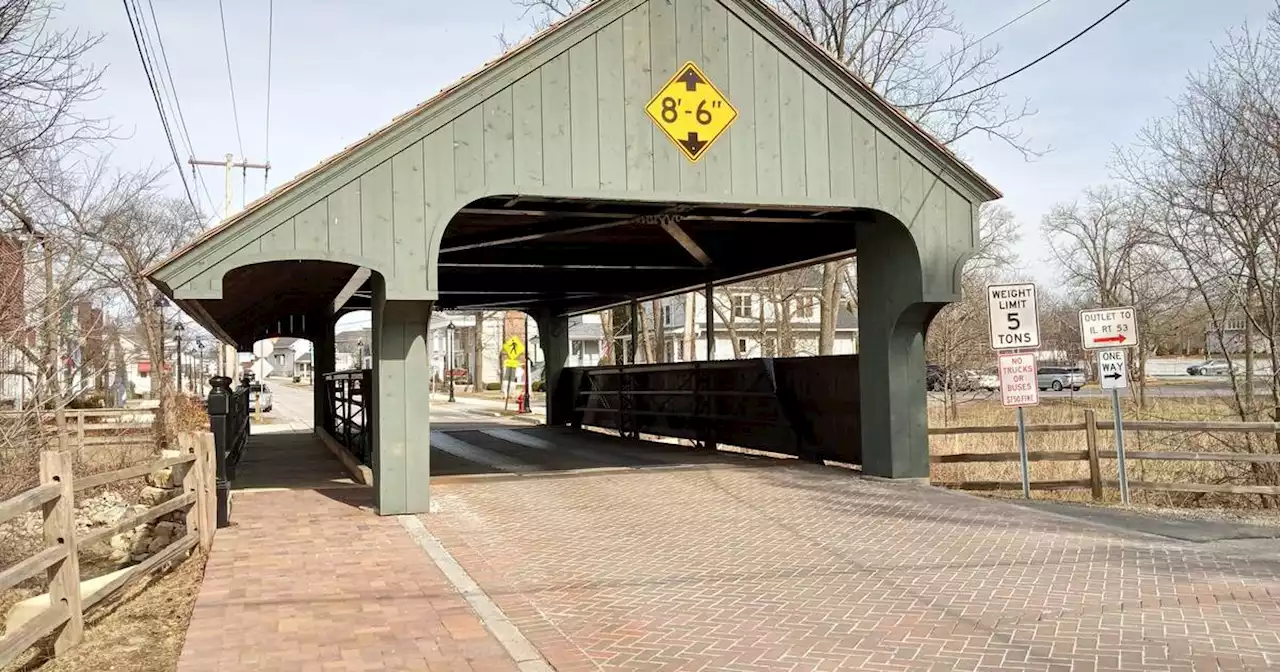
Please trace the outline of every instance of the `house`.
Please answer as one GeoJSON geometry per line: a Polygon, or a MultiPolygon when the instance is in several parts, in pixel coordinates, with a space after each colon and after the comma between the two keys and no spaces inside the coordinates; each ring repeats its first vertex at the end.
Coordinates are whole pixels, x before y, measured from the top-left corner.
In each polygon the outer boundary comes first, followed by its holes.
{"type": "MultiPolygon", "coordinates": [[[[819,355],[821,274],[815,269],[804,269],[787,274],[718,289],[713,299],[715,359],[819,355]]],[[[663,344],[662,361],[676,362],[689,360],[685,350],[686,311],[693,308],[693,360],[707,360],[706,334],[707,318],[706,296],[700,293],[663,298],[660,303],[663,344]]],[[[832,355],[856,354],[858,350],[858,318],[851,302],[843,298],[837,311],[832,355]]],[[[630,334],[622,334],[618,347],[626,347],[630,334]]],[[[638,350],[637,361],[644,361],[646,355],[638,350]]],[[[653,318],[646,313],[646,324],[653,318]]]]}
{"type": "Polygon", "coordinates": [[[1205,330],[1205,345],[1206,353],[1210,356],[1222,356],[1226,354],[1243,354],[1246,350],[1246,332],[1251,330],[1251,347],[1255,354],[1264,354],[1268,352],[1268,342],[1256,328],[1250,326],[1245,318],[1236,317],[1222,320],[1219,330],[1214,324],[1210,324],[1205,330]]]}
{"type": "Polygon", "coordinates": [[[270,375],[290,378],[301,375],[298,369],[298,359],[305,355],[309,357],[312,349],[311,343],[305,339],[286,337],[279,337],[271,340],[272,350],[268,357],[271,370],[270,375]]]}
{"type": "MultiPolygon", "coordinates": [[[[486,311],[479,330],[484,333],[477,335],[476,312],[441,312],[433,314],[429,334],[433,346],[432,359],[433,379],[444,380],[445,363],[450,354],[449,325],[453,324],[452,366],[459,381],[465,380],[470,384],[478,352],[484,363],[480,368],[482,383],[499,383],[502,379],[505,357],[501,346],[513,335],[525,345],[530,364],[540,365],[542,361],[536,322],[517,311],[486,311]]],[[[572,317],[569,321],[570,354],[568,366],[594,366],[600,361],[604,339],[600,315],[593,313],[572,317]]]]}
{"type": "Polygon", "coordinates": [[[356,329],[339,332],[335,335],[335,371],[345,371],[372,367],[372,327],[356,329]]]}

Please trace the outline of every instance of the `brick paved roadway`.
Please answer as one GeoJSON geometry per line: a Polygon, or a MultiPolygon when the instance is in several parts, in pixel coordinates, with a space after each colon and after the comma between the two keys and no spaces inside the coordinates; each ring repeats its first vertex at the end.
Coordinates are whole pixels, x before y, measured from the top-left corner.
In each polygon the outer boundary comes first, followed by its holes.
{"type": "Polygon", "coordinates": [[[302,489],[236,492],[233,497],[233,527],[218,531],[179,664],[178,671],[390,670],[515,671],[516,665],[430,559],[395,520],[372,514],[369,489],[333,487],[336,462],[311,435],[253,436],[243,481],[271,485],[283,474],[289,486],[302,489]],[[322,489],[304,489],[309,483],[322,489]]]}
{"type": "Polygon", "coordinates": [[[435,490],[441,512],[420,518],[557,669],[625,670],[1191,670],[1280,669],[1280,562],[1214,553],[1204,547],[1116,531],[1010,505],[920,487],[860,480],[844,473],[807,468],[745,468],[708,464],[700,467],[557,477],[537,476],[441,483],[435,490]]]}

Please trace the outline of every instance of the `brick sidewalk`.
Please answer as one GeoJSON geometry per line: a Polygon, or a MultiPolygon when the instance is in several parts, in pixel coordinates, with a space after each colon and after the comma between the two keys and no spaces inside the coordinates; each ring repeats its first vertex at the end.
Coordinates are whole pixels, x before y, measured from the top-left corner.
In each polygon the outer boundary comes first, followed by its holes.
{"type": "Polygon", "coordinates": [[[233,527],[218,531],[178,668],[180,672],[252,670],[352,670],[515,671],[517,666],[463,598],[394,518],[376,516],[369,509],[371,490],[352,488],[235,492],[233,498],[233,527]]]}
{"type": "Polygon", "coordinates": [[[1280,668],[1280,562],[1215,553],[1196,545],[1121,532],[1011,505],[922,487],[866,481],[834,470],[713,468],[447,484],[435,488],[440,513],[419,517],[557,669],[714,671],[817,670],[1258,670],[1280,668]]]}

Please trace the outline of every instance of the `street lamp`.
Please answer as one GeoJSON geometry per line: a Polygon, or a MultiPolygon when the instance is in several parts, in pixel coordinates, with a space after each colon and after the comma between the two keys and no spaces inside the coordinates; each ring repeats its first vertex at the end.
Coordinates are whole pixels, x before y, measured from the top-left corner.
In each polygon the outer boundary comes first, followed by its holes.
{"type": "Polygon", "coordinates": [[[203,390],[205,370],[204,361],[204,343],[202,339],[197,339],[194,344],[198,355],[197,370],[195,374],[196,382],[192,383],[197,394],[203,397],[203,390]]]}
{"type": "Polygon", "coordinates": [[[182,334],[185,328],[181,321],[176,321],[173,330],[175,334],[176,346],[177,388],[178,393],[183,393],[182,353],[182,334]]]}
{"type": "Polygon", "coordinates": [[[163,389],[165,382],[164,362],[165,356],[165,323],[164,310],[168,302],[166,297],[161,293],[153,300],[153,305],[157,310],[159,314],[159,361],[151,362],[154,368],[153,375],[158,376],[159,388],[163,389]]]}
{"type": "Polygon", "coordinates": [[[455,330],[455,326],[451,321],[447,326],[447,359],[445,367],[449,385],[449,402],[456,402],[455,395],[453,375],[453,343],[455,330]]]}

